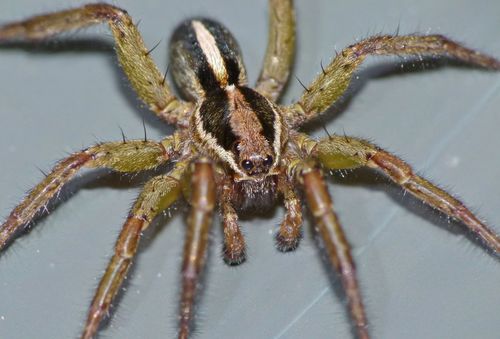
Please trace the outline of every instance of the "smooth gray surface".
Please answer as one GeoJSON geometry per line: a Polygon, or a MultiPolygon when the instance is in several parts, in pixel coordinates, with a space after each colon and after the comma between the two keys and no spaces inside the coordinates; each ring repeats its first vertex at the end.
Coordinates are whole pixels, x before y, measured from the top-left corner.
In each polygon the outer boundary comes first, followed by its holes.
{"type": "MultiPolygon", "coordinates": [[[[500,263],[466,238],[460,226],[454,226],[380,178],[355,172],[344,180],[336,178],[331,188],[340,217],[353,246],[373,338],[497,338],[500,331],[498,284],[500,280],[500,263]]],[[[466,68],[448,67],[397,75],[401,60],[376,58],[367,63],[357,84],[362,86],[341,115],[327,122],[328,131],[366,137],[404,157],[421,173],[456,193],[500,232],[499,132],[500,75],[466,68]],[[396,71],[377,78],[381,63],[396,71]]],[[[146,121],[149,136],[157,138],[169,132],[136,101],[118,68],[113,53],[102,45],[83,41],[75,50],[59,45],[63,51],[10,49],[0,49],[0,213],[6,217],[27,189],[43,178],[37,167],[48,170],[56,160],[97,140],[119,140],[121,126],[129,138],[142,138],[142,118],[146,121]]],[[[105,179],[86,185],[39,223],[30,234],[18,239],[0,258],[0,338],[73,338],[79,335],[94,289],[110,256],[115,238],[139,187],[127,190],[127,180],[105,179]]],[[[238,268],[227,267],[219,257],[221,233],[216,219],[206,280],[197,318],[197,338],[351,338],[344,304],[334,292],[308,227],[299,249],[294,253],[282,255],[274,248],[273,234],[283,213],[279,207],[273,216],[243,222],[250,259],[238,268]]],[[[364,1],[297,1],[299,49],[294,74],[307,84],[319,71],[320,59],[325,63],[336,50],[364,37],[381,32],[442,32],[481,50],[500,57],[500,4],[497,0],[463,1],[444,0],[364,1]]],[[[100,336],[106,338],[171,338],[175,335],[181,252],[184,234],[181,212],[156,234],[149,232],[126,290],[108,327],[100,336]]],[[[166,66],[166,40],[177,23],[187,16],[207,14],[225,23],[239,40],[251,79],[256,79],[265,48],[267,33],[266,1],[142,1],[114,1],[138,20],[147,45],[163,40],[153,54],[162,69],[166,66]]],[[[0,3],[0,22],[83,3],[69,0],[19,0],[0,3]]],[[[110,40],[106,26],[67,36],[71,38],[102,37],[110,40]]],[[[298,98],[302,89],[293,79],[283,102],[298,98]]],[[[314,134],[321,137],[326,133],[319,127],[314,134]]]]}

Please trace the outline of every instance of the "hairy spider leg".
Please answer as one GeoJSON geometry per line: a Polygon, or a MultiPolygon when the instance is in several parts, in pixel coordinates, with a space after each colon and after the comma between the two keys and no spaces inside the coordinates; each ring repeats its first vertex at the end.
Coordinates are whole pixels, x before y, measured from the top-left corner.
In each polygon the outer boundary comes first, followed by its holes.
{"type": "Polygon", "coordinates": [[[292,0],[271,0],[269,3],[269,27],[267,47],[262,70],[254,88],[261,94],[273,101],[277,101],[282,91],[288,80],[292,66],[295,52],[295,17],[292,0]]]}
{"type": "Polygon", "coordinates": [[[334,104],[346,91],[351,81],[354,72],[368,55],[432,56],[436,57],[447,56],[466,63],[488,69],[500,70],[500,61],[494,58],[465,47],[460,44],[441,35],[430,35],[420,36],[416,35],[400,36],[383,35],[369,38],[348,47],[341,51],[310,85],[305,90],[298,102],[284,109],[286,121],[292,126],[297,127],[314,118],[334,104]]]}
{"type": "Polygon", "coordinates": [[[482,222],[460,201],[427,180],[415,174],[410,166],[402,160],[371,143],[361,139],[342,136],[332,136],[318,141],[311,141],[317,145],[312,149],[311,155],[318,158],[325,167],[331,169],[344,169],[365,166],[383,171],[392,180],[423,202],[454,219],[459,220],[489,248],[498,255],[500,254],[500,236],[491,228],[482,222]]]}
{"type": "Polygon", "coordinates": [[[191,178],[191,191],[189,201],[191,206],[191,210],[187,220],[187,227],[186,240],[184,250],[182,268],[182,290],[180,304],[180,323],[178,335],[179,339],[187,339],[190,332],[190,326],[194,312],[194,305],[198,282],[204,266],[207,253],[209,231],[212,223],[212,216],[216,201],[216,189],[213,166],[207,159],[202,159],[194,163],[194,169],[191,178]]]}
{"type": "Polygon", "coordinates": [[[30,223],[39,211],[46,207],[49,202],[61,189],[82,167],[93,168],[109,168],[121,172],[134,172],[152,169],[168,161],[176,151],[176,136],[170,136],[159,142],[139,140],[120,142],[114,142],[99,144],[71,155],[58,163],[48,175],[36,186],[32,189],[19,205],[15,207],[6,220],[0,227],[0,251],[6,246],[20,228],[30,223]]]}
{"type": "Polygon", "coordinates": [[[186,161],[177,162],[173,169],[167,174],[154,177],[147,182],[132,209],[124,225],[116,243],[114,253],[101,280],[89,309],[88,316],[84,330],[81,337],[83,339],[92,339],[95,335],[103,318],[108,314],[113,299],[116,295],[125,278],[135,256],[142,233],[150,224],[156,216],[167,208],[177,200],[182,190],[181,184],[181,180],[185,172],[188,162],[186,161]]]}
{"type": "Polygon", "coordinates": [[[87,5],[73,9],[35,16],[23,21],[11,23],[0,27],[0,43],[18,40],[37,41],[45,39],[63,32],[106,22],[109,24],[115,40],[118,59],[131,84],[142,101],[161,118],[172,124],[186,125],[187,114],[193,110],[193,104],[179,100],[173,95],[164,75],[158,70],[151,57],[137,28],[125,10],[111,5],[101,3],[87,5]]]}
{"type": "Polygon", "coordinates": [[[348,305],[359,339],[369,339],[367,321],[360,291],[357,280],[355,266],[351,253],[350,246],[347,240],[333,208],[333,203],[330,197],[322,175],[319,169],[315,168],[314,164],[304,163],[297,173],[299,182],[302,183],[310,210],[316,221],[316,229],[323,241],[330,261],[337,271],[340,276],[345,293],[347,297],[348,305]]]}

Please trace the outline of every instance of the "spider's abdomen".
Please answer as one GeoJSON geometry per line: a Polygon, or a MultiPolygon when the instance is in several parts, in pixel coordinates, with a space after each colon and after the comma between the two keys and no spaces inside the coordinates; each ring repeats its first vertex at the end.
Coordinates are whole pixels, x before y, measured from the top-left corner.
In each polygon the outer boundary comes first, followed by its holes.
{"type": "Polygon", "coordinates": [[[170,52],[171,68],[175,82],[179,89],[186,98],[195,101],[205,98],[208,93],[234,85],[244,85],[246,81],[246,74],[239,47],[235,39],[225,27],[219,23],[205,18],[187,20],[180,24],[172,36],[170,44],[170,52]]]}

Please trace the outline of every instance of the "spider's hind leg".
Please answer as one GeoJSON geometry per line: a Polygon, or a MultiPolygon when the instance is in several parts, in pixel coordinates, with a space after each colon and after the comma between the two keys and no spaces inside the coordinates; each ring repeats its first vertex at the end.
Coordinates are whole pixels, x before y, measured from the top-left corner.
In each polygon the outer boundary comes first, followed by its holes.
{"type": "Polygon", "coordinates": [[[67,31],[107,22],[111,28],[116,44],[116,50],[120,64],[140,99],[156,114],[170,123],[177,123],[181,124],[185,122],[186,114],[192,110],[192,104],[178,100],[172,93],[170,87],[166,84],[165,77],[157,68],[152,59],[136,26],[126,11],[112,5],[100,3],[86,5],[73,9],[35,16],[23,21],[16,22],[0,26],[0,44],[18,40],[39,41],[67,31]]]}
{"type": "Polygon", "coordinates": [[[182,269],[182,290],[179,313],[180,327],[178,335],[179,339],[187,339],[191,330],[190,327],[194,312],[194,306],[197,289],[207,254],[208,240],[209,232],[212,221],[212,215],[216,200],[216,189],[213,166],[208,160],[201,159],[195,162],[193,171],[191,177],[191,188],[189,200],[191,207],[190,213],[187,221],[186,242],[185,241],[182,269]]]}

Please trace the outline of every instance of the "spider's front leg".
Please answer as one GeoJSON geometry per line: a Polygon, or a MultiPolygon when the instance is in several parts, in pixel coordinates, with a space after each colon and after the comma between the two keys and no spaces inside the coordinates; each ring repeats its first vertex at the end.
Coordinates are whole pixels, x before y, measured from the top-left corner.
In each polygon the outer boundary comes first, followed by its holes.
{"type": "Polygon", "coordinates": [[[202,159],[194,163],[194,169],[191,178],[191,187],[189,200],[191,207],[188,221],[182,268],[182,290],[179,313],[180,320],[179,339],[187,339],[190,332],[190,327],[194,312],[194,304],[198,282],[204,266],[207,253],[209,231],[212,223],[212,215],[216,200],[216,189],[213,166],[208,160],[202,159]]]}
{"type": "Polygon", "coordinates": [[[333,209],[333,204],[328,192],[327,188],[320,170],[313,165],[306,163],[299,166],[297,171],[298,181],[302,184],[309,207],[316,222],[316,228],[322,239],[330,261],[340,275],[342,284],[347,297],[349,308],[359,339],[368,339],[369,335],[367,327],[367,321],[360,291],[357,280],[355,266],[351,253],[351,249],[336,215],[333,209]]]}
{"type": "Polygon", "coordinates": [[[105,273],[100,282],[97,290],[90,307],[86,324],[81,339],[90,339],[94,337],[103,318],[108,314],[112,301],[123,282],[135,256],[142,233],[150,224],[156,216],[167,208],[177,199],[181,192],[181,180],[186,170],[187,162],[183,161],[177,163],[172,171],[165,175],[157,176],[148,181],[132,209],[122,229],[115,246],[115,252],[107,267],[105,273]]]}
{"type": "Polygon", "coordinates": [[[186,124],[186,114],[192,111],[192,104],[178,100],[172,93],[170,88],[166,82],[165,76],[158,70],[151,57],[137,28],[126,11],[117,7],[102,3],[84,5],[78,8],[52,13],[35,16],[23,21],[16,22],[0,26],[0,44],[21,40],[30,41],[39,41],[67,31],[107,22],[111,28],[116,44],[116,50],[120,64],[136,92],[142,101],[148,105],[150,109],[160,117],[171,123],[186,124]]]}
{"type": "Polygon", "coordinates": [[[132,141],[103,143],[75,153],[58,163],[51,172],[34,188],[28,194],[19,205],[15,207],[7,219],[0,227],[0,251],[4,248],[21,227],[31,222],[37,213],[44,208],[66,183],[74,177],[78,170],[84,167],[90,168],[105,167],[121,172],[136,172],[154,168],[166,162],[178,152],[177,134],[166,138],[160,142],[148,141],[132,141]]]}
{"type": "Polygon", "coordinates": [[[467,48],[460,44],[441,35],[420,35],[398,36],[382,35],[384,36],[375,36],[361,41],[342,50],[310,85],[306,89],[297,103],[286,108],[286,119],[290,125],[297,127],[314,118],[334,104],[346,91],[351,81],[353,74],[368,55],[428,56],[437,57],[449,57],[476,66],[496,70],[500,70],[500,60],[467,48]]]}
{"type": "Polygon", "coordinates": [[[402,160],[374,145],[364,140],[342,136],[332,136],[317,142],[313,141],[304,137],[302,144],[311,150],[311,155],[318,158],[324,166],[330,169],[344,169],[365,166],[381,170],[396,183],[427,204],[452,218],[459,220],[472,232],[481,239],[484,244],[496,254],[500,256],[500,236],[492,229],[482,222],[461,202],[430,182],[414,173],[411,167],[402,160]]]}

